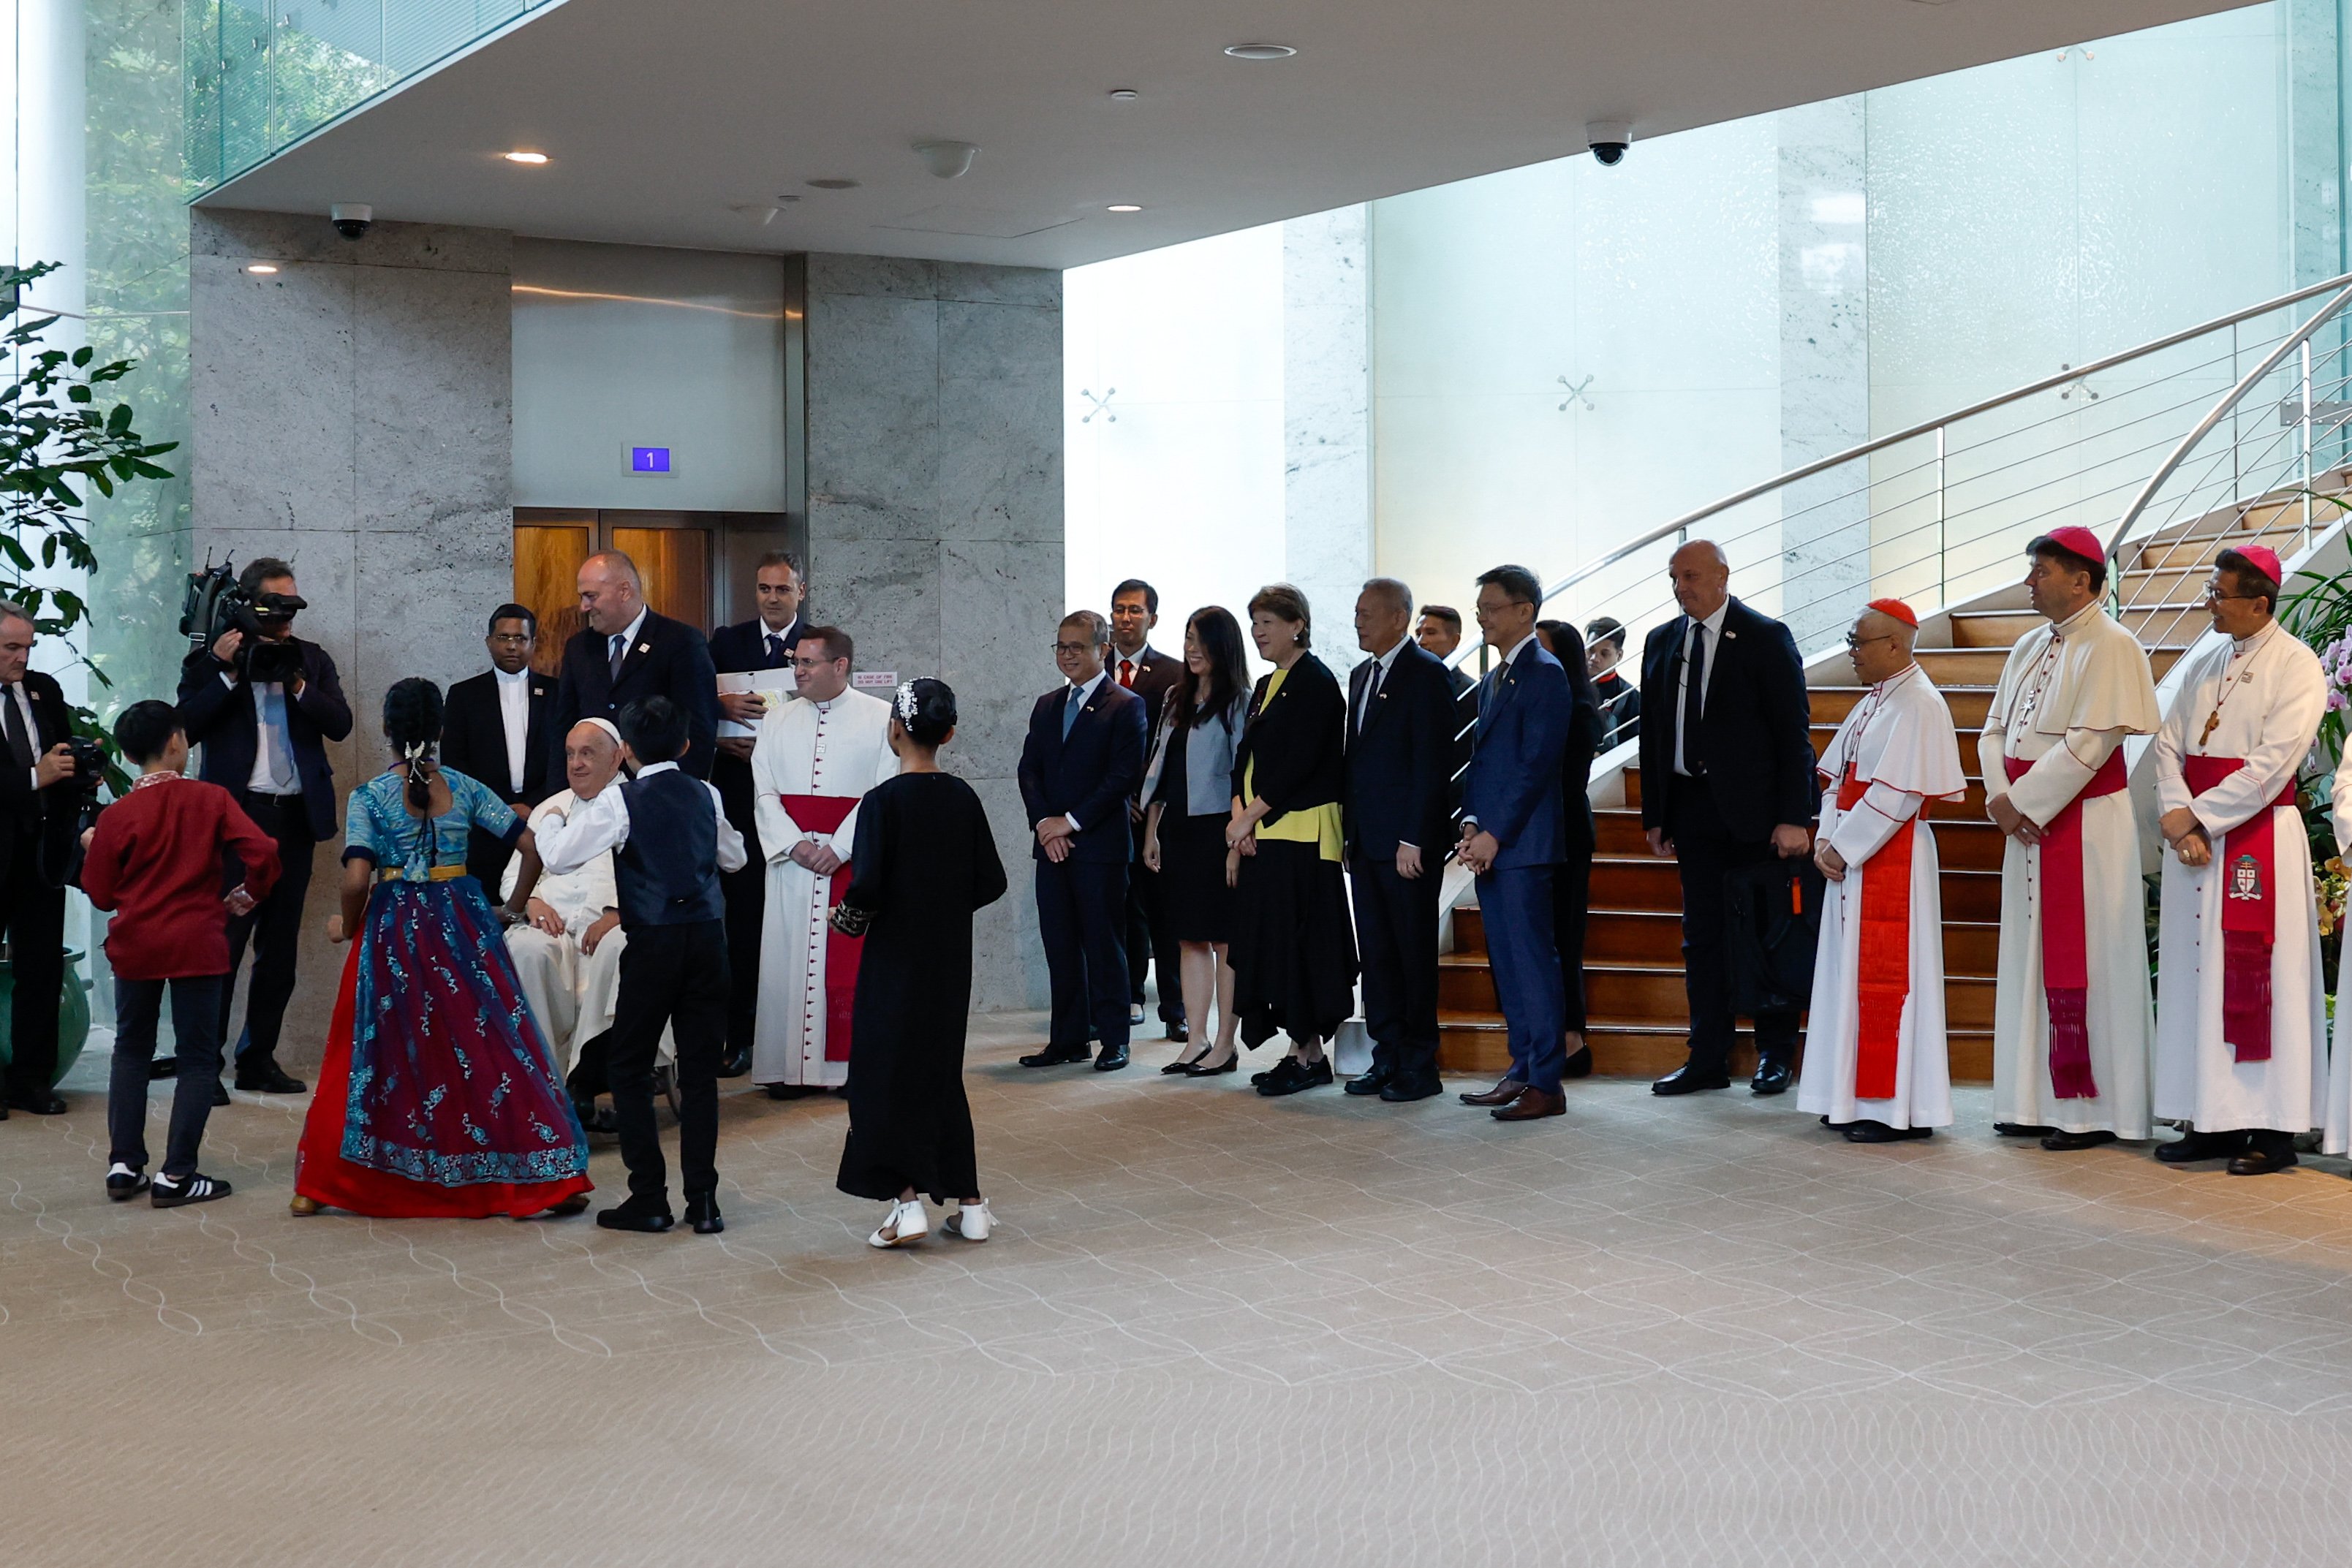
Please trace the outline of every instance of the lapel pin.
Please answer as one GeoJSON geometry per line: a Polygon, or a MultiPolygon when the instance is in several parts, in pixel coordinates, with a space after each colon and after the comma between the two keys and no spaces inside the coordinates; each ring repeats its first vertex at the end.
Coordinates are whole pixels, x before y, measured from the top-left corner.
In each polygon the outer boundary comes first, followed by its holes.
{"type": "Polygon", "coordinates": [[[635,651],[642,653],[650,653],[650,643],[641,643],[635,651]]]}

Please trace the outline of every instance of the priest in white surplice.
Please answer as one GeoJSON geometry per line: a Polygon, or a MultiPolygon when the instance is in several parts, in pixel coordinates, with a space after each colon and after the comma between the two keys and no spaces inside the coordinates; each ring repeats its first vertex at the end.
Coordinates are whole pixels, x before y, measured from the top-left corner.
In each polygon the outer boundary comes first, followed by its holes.
{"type": "Polygon", "coordinates": [[[847,888],[859,798],[898,769],[888,742],[890,704],[849,687],[853,649],[849,635],[835,627],[809,627],[793,653],[800,701],[787,702],[762,721],[751,760],[757,827],[768,870],[752,1074],[778,1100],[838,1088],[846,1082],[856,958],[861,941],[831,929],[827,912],[847,888]]]}
{"type": "Polygon", "coordinates": [[[1799,1108],[1818,1114],[1853,1143],[1882,1143],[1926,1137],[1952,1122],[1946,1023],[1938,858],[1925,810],[1930,800],[1961,799],[1967,786],[1948,705],[1912,655],[1918,618],[1901,600],[1872,600],[1848,635],[1849,657],[1866,690],[1846,717],[1819,763],[1824,793],[1814,858],[1829,883],[1822,914],[1799,1108]]]}
{"type": "Polygon", "coordinates": [[[1979,744],[1990,817],[2009,838],[2004,857],[1994,1026],[1995,1130],[2005,1136],[2039,1136],[2044,1148],[2062,1151],[2149,1135],[2148,1061],[2153,1030],[2140,851],[2121,746],[2127,736],[2153,734],[2160,722],[2147,658],[2137,639],[2104,612],[2105,549],[2090,530],[2068,526],[2032,542],[2025,584],[2032,609],[2049,622],[2022,636],[2005,664],[1979,744]]]}
{"type": "Polygon", "coordinates": [[[2154,748],[2164,854],[2154,1115],[2188,1124],[2187,1135],[2155,1151],[2167,1164],[2226,1159],[2231,1175],[2263,1175],[2296,1164],[2293,1137],[2322,1124],[2327,1080],[2326,1015],[2315,899],[2306,832],[2295,800],[2296,778],[2326,712],[2326,682],[2316,655],[2273,619],[2283,570],[2275,553],[2261,546],[2220,553],[2206,601],[2217,632],[2190,653],[2154,748]]]}

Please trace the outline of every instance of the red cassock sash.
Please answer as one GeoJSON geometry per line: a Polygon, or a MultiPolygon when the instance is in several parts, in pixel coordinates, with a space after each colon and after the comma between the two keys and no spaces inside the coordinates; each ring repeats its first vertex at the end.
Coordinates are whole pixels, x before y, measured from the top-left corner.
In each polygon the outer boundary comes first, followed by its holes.
{"type": "MultiPolygon", "coordinates": [[[[1910,989],[1910,888],[1914,845],[1913,820],[1906,820],[1890,841],[1861,866],[1857,1055],[1853,1093],[1858,1100],[1887,1100],[1895,1096],[1901,1019],[1910,989]]],[[[1838,786],[1837,805],[1841,813],[1853,810],[1865,796],[1871,782],[1858,779],[1850,761],[1838,786]]]]}
{"type": "MultiPolygon", "coordinates": [[[[2226,836],[2218,868],[2224,879],[2221,921],[2224,965],[2222,1017],[2224,1040],[2233,1046],[2237,1062],[2268,1061],[2271,1056],[2272,1007],[2272,955],[2277,915],[2271,902],[2275,869],[2273,810],[2294,803],[2295,788],[2292,776],[2277,797],[2226,836]]],[[[2184,779],[2193,796],[2202,794],[2244,766],[2244,759],[2207,757],[2184,758],[2184,779]]]]}
{"type": "MultiPolygon", "coordinates": [[[[864,938],[845,936],[827,924],[825,930],[825,1006],[826,1035],[824,1061],[849,1061],[856,985],[864,938]]],[[[803,831],[834,833],[859,803],[859,798],[787,794],[779,797],[786,811],[803,831]]],[[[847,865],[829,880],[827,908],[839,904],[851,880],[847,865]]]]}
{"type": "MultiPolygon", "coordinates": [[[[2048,1056],[2053,1095],[2061,1099],[2096,1098],[2098,1092],[2090,1063],[2087,1025],[2087,953],[2082,812],[2083,801],[2120,792],[2128,781],[2119,747],[2063,811],[2042,830],[2040,872],[2042,957],[2048,1020],[2048,1056]]],[[[2004,757],[2005,772],[2011,784],[2033,766],[2026,759],[2004,757]]]]}

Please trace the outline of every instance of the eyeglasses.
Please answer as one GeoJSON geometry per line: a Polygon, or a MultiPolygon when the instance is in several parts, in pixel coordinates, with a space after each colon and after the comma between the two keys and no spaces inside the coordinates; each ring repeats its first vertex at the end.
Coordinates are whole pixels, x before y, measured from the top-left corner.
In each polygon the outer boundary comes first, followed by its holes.
{"type": "Polygon", "coordinates": [[[1874,637],[1861,638],[1850,632],[1845,636],[1845,645],[1852,652],[1876,641],[1895,641],[1894,634],[1881,634],[1874,637]]]}
{"type": "Polygon", "coordinates": [[[1058,654],[1066,653],[1076,656],[1093,651],[1097,644],[1090,643],[1057,642],[1053,644],[1054,651],[1058,654]]]}
{"type": "Polygon", "coordinates": [[[532,633],[494,633],[488,638],[491,643],[503,645],[520,645],[532,642],[532,633]]]}
{"type": "Polygon", "coordinates": [[[2266,597],[2262,595],[2231,594],[2220,592],[2217,585],[2209,584],[2204,591],[2203,599],[2208,602],[2221,602],[2233,601],[2257,600],[2266,597]]]}

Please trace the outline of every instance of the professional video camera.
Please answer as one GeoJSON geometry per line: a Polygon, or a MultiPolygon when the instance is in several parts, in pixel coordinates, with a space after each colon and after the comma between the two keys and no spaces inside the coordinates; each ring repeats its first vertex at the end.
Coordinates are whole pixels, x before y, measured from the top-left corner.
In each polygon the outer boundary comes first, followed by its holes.
{"type": "Polygon", "coordinates": [[[215,566],[208,561],[203,569],[190,574],[179,630],[190,639],[193,651],[205,652],[232,631],[244,633],[234,663],[240,676],[257,683],[284,682],[299,674],[300,652],[289,642],[273,641],[267,633],[280,627],[308,604],[297,595],[249,592],[239,584],[231,559],[215,566]]]}

